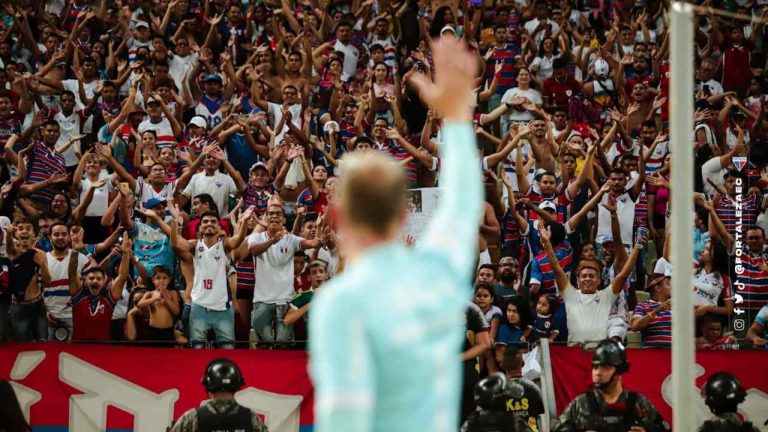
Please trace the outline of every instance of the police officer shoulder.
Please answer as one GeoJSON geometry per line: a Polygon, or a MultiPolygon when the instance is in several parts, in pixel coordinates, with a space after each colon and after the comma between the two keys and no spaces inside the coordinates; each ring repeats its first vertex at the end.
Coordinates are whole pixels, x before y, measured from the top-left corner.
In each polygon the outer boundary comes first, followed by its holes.
{"type": "Polygon", "coordinates": [[[524,432],[530,430],[522,419],[506,412],[506,404],[509,397],[518,398],[525,392],[521,385],[508,380],[503,373],[496,372],[481,380],[475,385],[474,397],[477,408],[467,419],[462,427],[460,432],[524,432]]]}
{"type": "Polygon", "coordinates": [[[234,393],[245,385],[240,369],[235,363],[228,359],[220,358],[209,362],[202,383],[211,399],[199,408],[190,409],[181,416],[169,431],[174,432],[268,432],[266,425],[258,418],[257,413],[237,403],[234,397],[234,393]]]}
{"type": "Polygon", "coordinates": [[[710,376],[701,391],[706,404],[715,417],[706,421],[698,430],[702,432],[756,432],[760,430],[750,422],[743,422],[737,414],[738,405],[745,401],[746,393],[737,378],[728,372],[717,372],[710,376]]]}
{"type": "Polygon", "coordinates": [[[604,340],[598,346],[592,358],[594,388],[576,397],[565,409],[553,427],[552,431],[582,431],[615,432],[638,431],[652,432],[669,430],[669,426],[662,418],[650,400],[641,394],[622,388],[621,375],[629,370],[629,366],[624,349],[621,344],[612,340],[604,340]],[[594,372],[600,367],[614,368],[607,380],[594,372]]]}

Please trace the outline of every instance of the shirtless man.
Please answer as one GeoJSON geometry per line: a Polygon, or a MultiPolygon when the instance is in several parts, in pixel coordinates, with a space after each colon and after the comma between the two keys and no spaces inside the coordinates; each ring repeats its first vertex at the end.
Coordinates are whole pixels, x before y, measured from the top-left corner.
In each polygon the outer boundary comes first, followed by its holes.
{"type": "Polygon", "coordinates": [[[136,306],[140,308],[149,308],[150,315],[149,328],[149,339],[153,341],[164,341],[172,344],[175,340],[174,329],[175,318],[179,316],[180,310],[178,291],[168,289],[171,279],[171,274],[167,267],[161,265],[155,267],[152,279],[155,290],[146,292],[136,306]]]}
{"type": "Polygon", "coordinates": [[[487,201],[483,203],[483,219],[480,225],[480,235],[478,238],[479,261],[478,266],[485,264],[491,264],[491,257],[489,251],[488,252],[489,237],[493,237],[497,238],[501,233],[501,227],[494,210],[492,206],[487,201]]]}
{"type": "Polygon", "coordinates": [[[14,287],[25,286],[23,290],[13,290],[11,310],[15,339],[20,341],[35,340],[46,340],[48,335],[48,326],[46,318],[46,311],[42,295],[42,286],[50,283],[51,278],[47,265],[45,253],[32,247],[35,237],[33,224],[24,219],[16,219],[15,223],[5,228],[6,244],[8,256],[11,260],[12,270],[10,274],[9,286],[14,287]]]}

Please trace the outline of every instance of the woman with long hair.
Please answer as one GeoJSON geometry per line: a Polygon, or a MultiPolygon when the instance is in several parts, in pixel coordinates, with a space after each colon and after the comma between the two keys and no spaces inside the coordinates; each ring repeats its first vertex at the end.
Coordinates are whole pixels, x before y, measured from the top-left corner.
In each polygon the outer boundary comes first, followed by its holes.
{"type": "Polygon", "coordinates": [[[707,312],[715,314],[728,316],[733,312],[734,304],[731,281],[728,275],[730,260],[726,246],[718,239],[710,239],[701,252],[694,273],[693,287],[695,294],[695,314],[698,319],[707,312]]]}

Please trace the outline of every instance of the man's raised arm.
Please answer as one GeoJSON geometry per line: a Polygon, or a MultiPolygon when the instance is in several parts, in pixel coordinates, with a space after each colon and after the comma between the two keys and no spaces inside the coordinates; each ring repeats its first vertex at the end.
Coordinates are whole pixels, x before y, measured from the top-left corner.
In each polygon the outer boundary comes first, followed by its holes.
{"type": "Polygon", "coordinates": [[[441,193],[434,218],[428,227],[424,241],[419,241],[417,249],[429,248],[439,254],[445,254],[447,259],[446,265],[454,270],[460,280],[469,280],[475,263],[480,219],[483,200],[483,189],[475,133],[470,117],[472,93],[477,67],[474,54],[470,53],[462,40],[451,38],[442,38],[432,45],[435,68],[434,83],[421,73],[411,79],[416,86],[423,101],[430,107],[443,115],[445,121],[442,130],[445,143],[439,147],[442,154],[440,180],[441,193]]]}

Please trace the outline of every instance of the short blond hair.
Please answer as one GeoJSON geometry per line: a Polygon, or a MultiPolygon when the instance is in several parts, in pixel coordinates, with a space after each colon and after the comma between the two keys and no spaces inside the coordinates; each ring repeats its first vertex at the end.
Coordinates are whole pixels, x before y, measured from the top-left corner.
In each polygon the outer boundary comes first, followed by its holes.
{"type": "Polygon", "coordinates": [[[370,230],[377,234],[386,234],[393,224],[397,222],[406,209],[406,202],[407,180],[403,169],[387,156],[375,150],[371,151],[350,153],[344,156],[344,171],[341,177],[338,191],[342,205],[342,210],[350,224],[370,230]]]}

